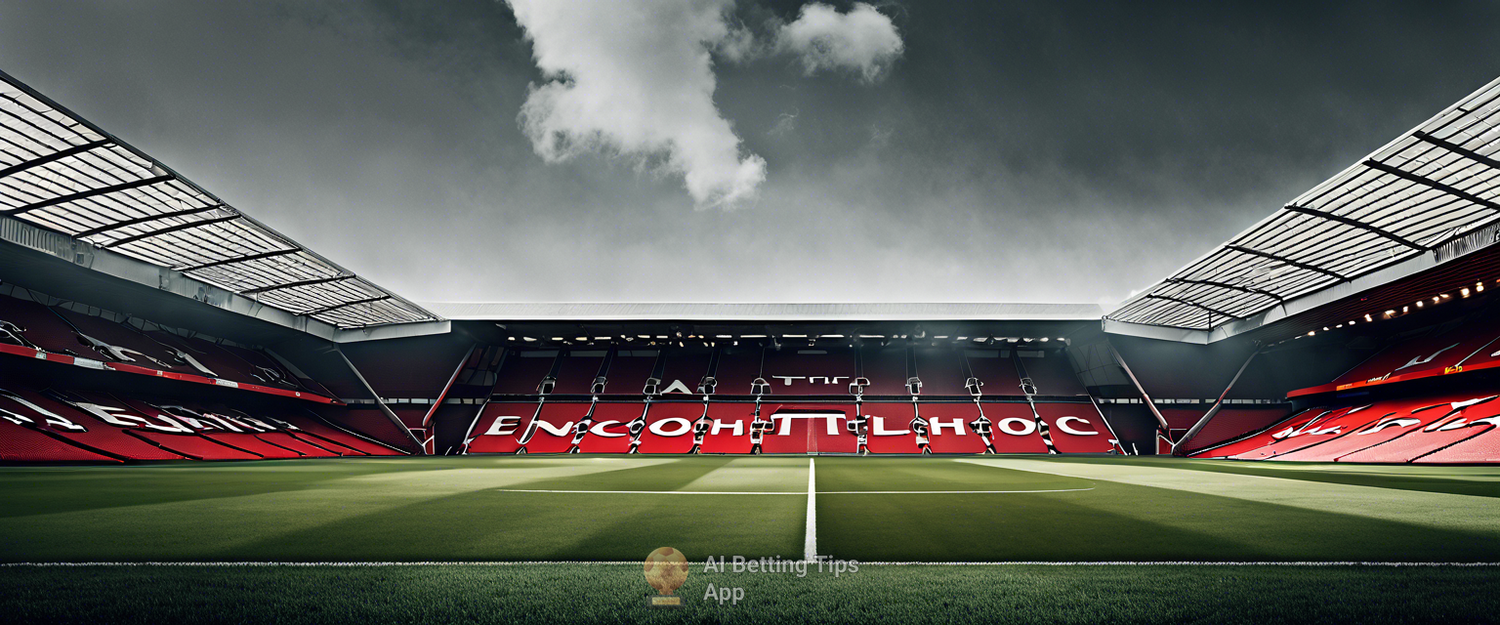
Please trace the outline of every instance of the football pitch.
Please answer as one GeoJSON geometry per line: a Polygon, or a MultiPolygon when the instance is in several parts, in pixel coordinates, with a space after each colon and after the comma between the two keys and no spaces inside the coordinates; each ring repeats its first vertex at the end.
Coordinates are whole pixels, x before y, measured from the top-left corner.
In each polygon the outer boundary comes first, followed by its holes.
{"type": "Polygon", "coordinates": [[[187,618],[193,605],[259,618],[321,622],[364,616],[416,621],[609,620],[615,616],[675,620],[734,620],[765,616],[833,621],[991,620],[1054,622],[1099,620],[1261,622],[1304,602],[1300,617],[1426,621],[1437,609],[1457,622],[1496,613],[1500,555],[1500,468],[1213,462],[1168,458],[1005,456],[943,457],[595,457],[570,456],[349,459],[111,467],[0,467],[0,558],[7,587],[0,607],[27,620],[88,620],[127,612],[142,621],[187,618]],[[689,579],[678,592],[691,605],[669,614],[645,609],[641,559],[663,545],[681,550],[691,562],[689,579]],[[857,563],[854,571],[797,574],[786,566],[811,557],[857,563]],[[734,605],[703,599],[708,585],[744,589],[734,605]],[[781,567],[770,573],[732,570],[736,556],[781,567]],[[708,557],[731,563],[721,572],[704,568],[708,557]],[[256,597],[279,588],[275,601],[256,597]]]}

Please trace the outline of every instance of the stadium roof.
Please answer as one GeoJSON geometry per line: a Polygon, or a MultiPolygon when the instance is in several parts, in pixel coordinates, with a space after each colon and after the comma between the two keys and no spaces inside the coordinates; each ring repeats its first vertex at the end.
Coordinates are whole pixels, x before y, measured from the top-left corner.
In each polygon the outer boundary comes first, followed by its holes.
{"type": "Polygon", "coordinates": [[[1102,314],[1101,308],[1094,304],[960,303],[484,303],[428,302],[423,304],[450,319],[504,321],[560,320],[785,321],[924,321],[957,320],[967,321],[1098,320],[1102,314]]]}
{"type": "Polygon", "coordinates": [[[256,221],[159,162],[0,71],[0,213],[154,265],[169,268],[269,306],[346,329],[435,320],[434,314],[360,277],[256,221]]]}
{"type": "Polygon", "coordinates": [[[1427,267],[1452,259],[1440,248],[1500,219],[1500,97],[1499,78],[1325,182],[1304,193],[1267,218],[1133,298],[1106,316],[1106,320],[1190,330],[1211,330],[1269,313],[1291,313],[1288,302],[1366,277],[1402,262],[1427,267]]]}

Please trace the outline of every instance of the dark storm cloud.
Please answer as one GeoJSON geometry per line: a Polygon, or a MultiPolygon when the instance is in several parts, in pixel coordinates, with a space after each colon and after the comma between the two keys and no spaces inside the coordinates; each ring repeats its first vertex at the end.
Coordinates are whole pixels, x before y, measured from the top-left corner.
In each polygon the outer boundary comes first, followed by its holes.
{"type": "MultiPolygon", "coordinates": [[[[903,51],[873,84],[836,73],[809,74],[795,56],[716,64],[715,104],[749,152],[766,159],[766,178],[754,203],[734,211],[695,210],[680,181],[598,155],[550,165],[537,157],[517,121],[529,85],[544,82],[521,30],[503,2],[182,3],[101,1],[0,3],[0,66],[278,229],[402,294],[418,299],[521,300],[972,300],[1085,301],[1116,299],[1161,277],[1498,75],[1496,6],[1487,3],[1329,4],[934,2],[875,3],[901,32],[903,51]]],[[[796,19],[804,2],[739,1],[734,19],[761,34],[796,19]]]]}

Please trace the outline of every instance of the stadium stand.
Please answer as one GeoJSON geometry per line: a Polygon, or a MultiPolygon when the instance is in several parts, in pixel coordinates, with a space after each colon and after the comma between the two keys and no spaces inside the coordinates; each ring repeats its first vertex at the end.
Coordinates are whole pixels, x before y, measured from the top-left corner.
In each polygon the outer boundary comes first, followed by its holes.
{"type": "Polygon", "coordinates": [[[1054,447],[1060,453],[1107,453],[1114,448],[1116,438],[1096,408],[1090,403],[1039,403],[1033,405],[1042,422],[1048,426],[1047,430],[1054,447]]]}
{"type": "Polygon", "coordinates": [[[994,426],[991,421],[988,434],[977,432],[971,424],[980,418],[981,412],[976,402],[954,403],[943,403],[927,401],[922,401],[917,403],[917,411],[930,427],[930,447],[933,454],[983,454],[993,445],[994,426]],[[986,438],[991,441],[987,445],[986,438]]]}
{"type": "Polygon", "coordinates": [[[862,366],[862,375],[870,381],[870,385],[863,393],[869,396],[910,396],[906,384],[909,377],[907,362],[909,349],[896,347],[866,347],[859,352],[862,366]]]}
{"type": "Polygon", "coordinates": [[[979,405],[985,417],[992,423],[993,435],[992,440],[997,453],[1048,453],[1049,450],[1043,438],[1035,416],[1029,404],[1014,402],[981,402],[979,405]]]}
{"type": "Polygon", "coordinates": [[[950,396],[964,396],[970,394],[965,384],[970,376],[969,370],[963,350],[955,348],[924,348],[915,350],[917,376],[923,381],[923,395],[950,396]]]}
{"type": "MultiPolygon", "coordinates": [[[[721,349],[714,376],[717,381],[716,395],[738,396],[753,395],[753,383],[759,378],[769,383],[771,379],[763,377],[763,355],[766,350],[759,347],[721,349]]],[[[771,392],[776,392],[772,387],[771,392]]]]}
{"type": "Polygon", "coordinates": [[[632,439],[629,425],[644,416],[646,404],[636,402],[628,403],[613,403],[599,402],[594,405],[589,417],[589,428],[579,444],[578,449],[580,453],[629,453],[632,439]]]}
{"type": "Polygon", "coordinates": [[[493,389],[494,394],[513,395],[527,395],[536,394],[540,385],[551,373],[558,354],[557,350],[517,350],[508,352],[497,377],[498,382],[493,389]]]}
{"type": "Polygon", "coordinates": [[[707,407],[701,402],[653,402],[647,410],[645,428],[640,432],[637,453],[657,453],[684,454],[692,451],[695,439],[694,425],[704,416],[707,407]]]}
{"type": "Polygon", "coordinates": [[[750,454],[754,445],[752,426],[756,417],[755,404],[739,402],[710,402],[707,408],[706,417],[710,423],[698,453],[725,454],[750,454]]]}
{"type": "Polygon", "coordinates": [[[983,383],[981,390],[985,396],[1021,396],[1021,380],[1009,350],[972,350],[965,350],[965,359],[976,378],[983,383]]]}
{"type": "Polygon", "coordinates": [[[657,364],[660,350],[617,350],[611,358],[606,377],[604,392],[613,395],[641,395],[657,364]]]}
{"type": "Polygon", "coordinates": [[[522,447],[519,438],[531,427],[531,422],[540,408],[539,403],[504,402],[487,404],[480,415],[465,446],[468,453],[515,453],[522,447]]]}
{"type": "Polygon", "coordinates": [[[709,349],[695,348],[663,350],[660,357],[663,365],[660,390],[664,395],[691,394],[696,393],[704,377],[709,375],[709,367],[712,360],[712,353],[709,349]]]}

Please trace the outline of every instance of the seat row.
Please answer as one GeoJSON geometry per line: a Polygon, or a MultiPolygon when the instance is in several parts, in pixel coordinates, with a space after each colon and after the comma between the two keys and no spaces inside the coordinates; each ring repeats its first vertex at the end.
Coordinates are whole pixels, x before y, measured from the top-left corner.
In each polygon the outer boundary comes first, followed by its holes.
{"type": "Polygon", "coordinates": [[[891,453],[895,454],[1070,453],[1108,453],[1118,448],[1117,439],[1093,403],[961,402],[737,402],[727,401],[571,402],[546,400],[527,402],[497,402],[485,406],[465,442],[465,453],[699,453],[722,454],[891,453]]]}

